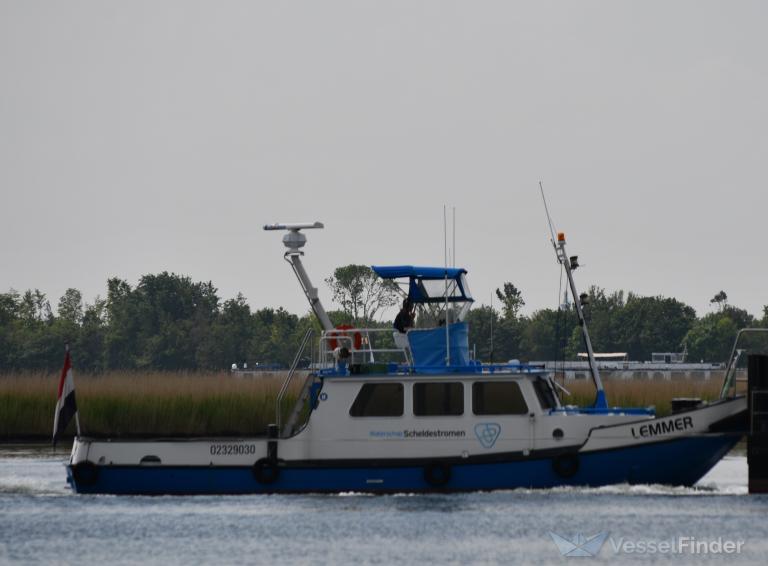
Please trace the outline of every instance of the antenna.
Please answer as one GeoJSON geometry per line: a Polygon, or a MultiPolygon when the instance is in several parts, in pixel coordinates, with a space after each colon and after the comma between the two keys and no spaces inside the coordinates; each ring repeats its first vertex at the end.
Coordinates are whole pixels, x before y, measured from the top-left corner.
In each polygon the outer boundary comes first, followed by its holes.
{"type": "Polygon", "coordinates": [[[539,180],[539,186],[544,207],[549,227],[551,238],[553,245],[555,245],[556,239],[556,231],[553,225],[553,222],[550,215],[544,191],[542,182],[539,180]]]}
{"type": "Polygon", "coordinates": [[[453,232],[452,237],[453,241],[452,246],[453,250],[452,251],[452,267],[456,268],[456,209],[455,205],[452,209],[453,215],[452,224],[452,228],[453,232]]]}
{"type": "Polygon", "coordinates": [[[449,325],[449,318],[448,283],[448,262],[447,239],[447,217],[446,206],[444,203],[443,212],[444,242],[444,254],[445,276],[445,323],[446,345],[446,366],[450,366],[450,348],[449,325]]]}
{"type": "Polygon", "coordinates": [[[584,297],[579,295],[573,276],[573,272],[578,266],[578,256],[569,257],[565,250],[566,238],[564,233],[555,231],[549,212],[541,180],[539,185],[552,239],[552,243],[556,253],[557,259],[567,276],[575,308],[588,356],[590,369],[597,392],[594,407],[602,409],[607,408],[607,402],[598,367],[596,363],[591,341],[581,305],[585,304],[584,297]]]}
{"type": "Polygon", "coordinates": [[[493,323],[494,319],[493,300],[493,292],[492,290],[490,301],[490,354],[489,352],[490,361],[489,359],[490,364],[493,364],[494,352],[494,344],[493,323]]]}

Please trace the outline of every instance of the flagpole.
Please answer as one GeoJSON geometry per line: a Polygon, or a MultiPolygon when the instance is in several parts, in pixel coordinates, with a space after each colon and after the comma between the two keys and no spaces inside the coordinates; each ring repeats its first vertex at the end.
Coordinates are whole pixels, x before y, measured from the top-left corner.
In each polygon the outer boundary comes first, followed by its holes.
{"type": "MultiPolygon", "coordinates": [[[[79,411],[76,411],[74,416],[75,418],[77,437],[81,437],[81,432],[79,418],[79,411]]],[[[67,341],[65,348],[67,353],[69,353],[70,349],[69,344],[67,341]]]]}
{"type": "Polygon", "coordinates": [[[65,346],[65,358],[59,383],[56,407],[54,416],[53,437],[53,441],[54,449],[58,435],[63,434],[73,415],[76,423],[76,431],[77,437],[81,437],[81,430],[75,395],[74,381],[73,377],[69,345],[68,342],[65,346]]]}

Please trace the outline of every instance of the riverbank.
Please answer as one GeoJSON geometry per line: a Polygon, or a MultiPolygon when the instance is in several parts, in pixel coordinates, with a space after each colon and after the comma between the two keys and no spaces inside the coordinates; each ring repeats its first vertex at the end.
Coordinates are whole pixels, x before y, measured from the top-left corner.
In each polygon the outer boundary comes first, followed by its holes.
{"type": "MultiPolygon", "coordinates": [[[[279,372],[259,377],[235,378],[229,373],[117,372],[96,375],[76,374],[76,391],[82,431],[85,435],[120,437],[250,436],[264,434],[268,424],[274,422],[276,397],[286,372],[279,372]]],[[[58,379],[57,375],[38,373],[0,374],[0,442],[29,441],[48,441],[51,437],[58,379]]],[[[705,381],[690,380],[668,381],[606,380],[605,386],[610,404],[614,406],[655,406],[659,415],[670,413],[670,402],[673,397],[699,397],[705,400],[715,400],[719,394],[720,382],[715,380],[705,381]]],[[[562,398],[565,404],[586,405],[594,400],[594,386],[588,381],[565,383],[572,395],[562,398]]],[[[285,402],[286,411],[295,395],[295,387],[285,402]]],[[[68,430],[70,437],[74,430],[73,423],[68,430]]],[[[298,386],[301,379],[294,379],[294,385],[298,386]]]]}

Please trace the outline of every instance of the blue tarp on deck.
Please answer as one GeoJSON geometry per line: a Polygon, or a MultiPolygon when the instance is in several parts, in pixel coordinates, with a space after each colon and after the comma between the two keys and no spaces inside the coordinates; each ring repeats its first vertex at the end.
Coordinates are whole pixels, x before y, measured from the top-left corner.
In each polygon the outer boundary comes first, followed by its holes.
{"type": "MultiPolygon", "coordinates": [[[[414,365],[419,372],[427,372],[433,368],[436,373],[446,366],[446,330],[444,326],[427,330],[412,330],[407,333],[414,365]]],[[[470,363],[468,340],[468,324],[464,322],[450,324],[448,331],[450,346],[450,366],[467,367],[470,363]]]]}

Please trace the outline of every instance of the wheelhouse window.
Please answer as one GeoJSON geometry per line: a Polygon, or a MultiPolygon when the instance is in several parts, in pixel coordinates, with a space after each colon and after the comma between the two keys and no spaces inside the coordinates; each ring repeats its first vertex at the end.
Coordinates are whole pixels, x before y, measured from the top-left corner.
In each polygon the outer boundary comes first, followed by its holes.
{"type": "Polygon", "coordinates": [[[367,383],[362,386],[349,411],[350,416],[357,417],[395,417],[403,415],[404,401],[404,389],[402,383],[367,383]]]}
{"type": "Polygon", "coordinates": [[[455,416],[464,414],[464,407],[463,384],[456,382],[437,382],[433,383],[415,383],[413,387],[413,411],[415,416],[455,416]]]}
{"type": "Polygon", "coordinates": [[[528,413],[528,408],[517,382],[488,381],[486,382],[474,382],[473,387],[473,412],[477,415],[524,415],[528,413]]]}
{"type": "Polygon", "coordinates": [[[549,409],[556,408],[557,404],[553,390],[549,383],[542,378],[537,378],[533,385],[540,404],[543,409],[549,409]]]}

